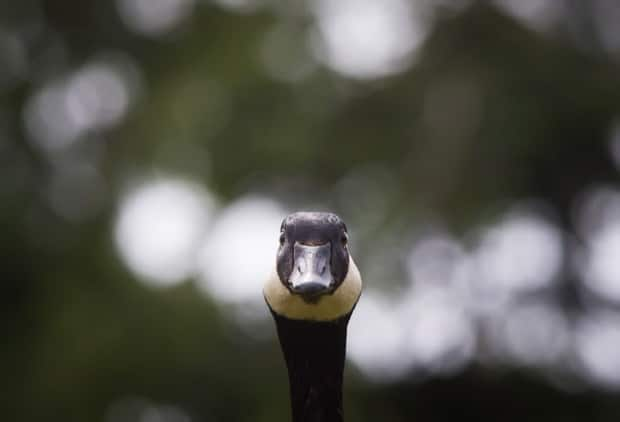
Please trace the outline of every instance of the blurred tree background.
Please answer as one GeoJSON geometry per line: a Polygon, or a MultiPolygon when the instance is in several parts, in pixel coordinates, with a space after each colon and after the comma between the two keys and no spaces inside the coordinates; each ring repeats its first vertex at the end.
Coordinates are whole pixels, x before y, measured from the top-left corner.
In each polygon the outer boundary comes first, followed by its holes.
{"type": "Polygon", "coordinates": [[[0,225],[1,318],[0,379],[2,420],[15,421],[185,422],[190,421],[285,421],[289,414],[286,374],[271,319],[262,301],[261,286],[274,261],[280,220],[288,212],[300,209],[334,210],[348,222],[353,252],[365,278],[365,293],[351,321],[345,399],[347,418],[354,421],[532,420],[611,421],[620,418],[620,72],[620,4],[614,0],[495,0],[491,1],[253,0],[4,0],[0,6],[0,225]]]}

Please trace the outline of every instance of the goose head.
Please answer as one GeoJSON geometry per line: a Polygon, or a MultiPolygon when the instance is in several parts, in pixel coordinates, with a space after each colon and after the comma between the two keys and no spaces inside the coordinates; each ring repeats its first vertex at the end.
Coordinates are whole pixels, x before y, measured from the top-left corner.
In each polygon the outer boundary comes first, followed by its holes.
{"type": "Polygon", "coordinates": [[[264,297],[272,312],[282,317],[297,320],[330,321],[349,314],[353,309],[361,293],[362,281],[349,249],[347,227],[341,219],[333,213],[315,212],[297,212],[288,216],[283,220],[280,231],[279,242],[274,269],[264,288],[264,297]]]}

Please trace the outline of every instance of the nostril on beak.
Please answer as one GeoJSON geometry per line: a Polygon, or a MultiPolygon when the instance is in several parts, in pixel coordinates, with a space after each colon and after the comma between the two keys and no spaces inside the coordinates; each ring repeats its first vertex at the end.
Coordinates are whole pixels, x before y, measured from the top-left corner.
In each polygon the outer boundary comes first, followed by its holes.
{"type": "Polygon", "coordinates": [[[301,270],[300,266],[298,264],[297,269],[297,270],[299,273],[300,275],[302,273],[301,270]]]}
{"type": "Polygon", "coordinates": [[[326,267],[327,266],[322,266],[320,270],[320,273],[318,274],[323,275],[325,273],[326,267]]]}

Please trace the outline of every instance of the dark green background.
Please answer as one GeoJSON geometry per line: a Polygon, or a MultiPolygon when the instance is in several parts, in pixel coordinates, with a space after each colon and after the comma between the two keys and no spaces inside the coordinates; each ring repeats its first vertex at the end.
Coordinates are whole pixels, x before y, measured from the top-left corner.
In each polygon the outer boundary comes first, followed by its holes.
{"type": "MultiPolygon", "coordinates": [[[[374,169],[384,177],[359,188],[360,207],[377,207],[373,229],[364,239],[411,230],[432,210],[458,236],[491,219],[522,198],[536,198],[545,204],[569,238],[576,237],[571,211],[583,189],[600,184],[617,187],[618,174],[609,152],[609,131],[620,109],[620,76],[617,53],[602,47],[592,5],[565,0],[566,17],[545,35],[527,28],[485,2],[475,2],[460,11],[437,9],[439,16],[413,64],[401,74],[373,80],[348,79],[320,66],[310,77],[291,84],[271,78],[257,55],[266,32],[284,22],[301,51],[304,32],[313,23],[300,2],[273,2],[251,13],[238,13],[201,1],[188,21],[172,33],[153,39],[132,33],[121,23],[114,2],[91,0],[4,0],[0,8],[0,29],[24,38],[24,65],[15,67],[10,54],[0,57],[0,384],[0,419],[8,421],[101,421],[115,421],[110,405],[133,397],[134,414],[128,420],[141,420],[143,406],[177,406],[195,421],[282,421],[288,418],[288,395],[283,361],[273,335],[256,339],[227,317],[227,311],[197,289],[191,280],[163,290],[139,283],[120,261],[111,235],[118,197],[129,177],[159,168],[202,183],[224,203],[254,191],[277,198],[289,208],[320,202],[346,217],[351,205],[335,194],[338,183],[355,169],[374,169]],[[134,59],[141,71],[143,92],[122,123],[111,129],[87,134],[86,140],[53,155],[34,146],[24,128],[24,105],[45,81],[80,66],[100,51],[123,51],[134,59]],[[94,150],[105,185],[94,214],[75,222],[57,214],[49,202],[49,181],[59,165],[92,160],[94,150]],[[424,123],[424,101],[429,92],[442,88],[447,94],[439,130],[432,131],[424,123]],[[372,186],[382,192],[380,205],[366,196],[372,186]],[[470,117],[468,101],[475,101],[481,115],[470,117]],[[472,86],[474,99],[457,89],[472,86]]],[[[544,372],[510,365],[480,365],[474,362],[460,373],[442,377],[406,376],[396,382],[372,383],[349,363],[344,404],[350,421],[516,420],[611,421],[620,418],[620,400],[616,394],[577,378],[568,368],[550,383],[544,372]]],[[[555,294],[568,313],[582,310],[576,277],[567,272],[555,294]]],[[[358,238],[361,271],[369,267],[369,250],[358,238]]],[[[352,223],[352,236],[365,227],[363,219],[352,223]]],[[[383,280],[365,280],[378,289],[383,280]]],[[[390,278],[402,280],[398,268],[390,278]]],[[[594,2],[616,8],[615,2],[594,2]]]]}

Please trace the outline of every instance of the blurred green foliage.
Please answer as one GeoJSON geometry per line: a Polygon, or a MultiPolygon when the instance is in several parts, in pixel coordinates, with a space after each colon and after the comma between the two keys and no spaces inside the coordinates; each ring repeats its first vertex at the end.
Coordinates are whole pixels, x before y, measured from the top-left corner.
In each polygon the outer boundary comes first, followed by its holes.
{"type": "MultiPolygon", "coordinates": [[[[347,79],[321,67],[305,79],[292,83],[273,79],[261,64],[259,51],[266,34],[278,25],[292,39],[302,39],[309,23],[303,14],[292,13],[298,2],[246,14],[226,11],[212,4],[199,4],[190,20],[173,34],[152,40],[132,34],[121,22],[114,3],[89,0],[28,0],[1,4],[0,28],[27,39],[23,68],[11,75],[9,63],[0,68],[0,265],[1,288],[0,325],[4,341],[0,351],[1,419],[15,421],[102,421],[110,404],[124,397],[145,397],[152,402],[179,405],[196,421],[274,421],[288,418],[288,395],[284,366],[275,340],[251,337],[228,317],[225,307],[206,298],[190,281],[169,289],[155,289],[138,283],[118,259],[111,236],[117,196],[131,176],[161,169],[203,181],[224,202],[249,192],[265,192],[297,206],[323,202],[348,218],[347,211],[356,206],[333,194],[341,180],[355,170],[370,176],[369,185],[383,191],[382,204],[373,204],[371,194],[362,188],[359,206],[381,207],[379,229],[389,231],[409,226],[432,210],[458,232],[465,232],[518,198],[540,198],[555,211],[558,222],[570,232],[572,203],[583,189],[597,183],[617,183],[618,176],[608,152],[607,133],[620,108],[620,81],[617,63],[605,55],[584,51],[562,37],[547,37],[529,30],[480,1],[461,12],[442,15],[416,56],[415,63],[402,74],[367,82],[347,79]],[[122,51],[135,60],[141,73],[141,91],[126,120],[113,130],[94,133],[66,152],[47,154],[28,141],[23,114],[26,102],[45,81],[83,64],[101,51],[122,51]],[[102,169],[105,182],[98,213],[83,221],[71,221],[56,214],[49,203],[49,179],[59,165],[90,160],[102,169]]],[[[474,366],[449,378],[372,384],[349,367],[345,396],[349,421],[455,420],[615,420],[620,414],[618,396],[589,390],[556,388],[536,372],[474,366]]],[[[570,306],[578,306],[569,279],[563,296],[570,306]]],[[[363,220],[353,224],[363,231],[363,220]]]]}

